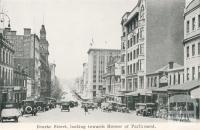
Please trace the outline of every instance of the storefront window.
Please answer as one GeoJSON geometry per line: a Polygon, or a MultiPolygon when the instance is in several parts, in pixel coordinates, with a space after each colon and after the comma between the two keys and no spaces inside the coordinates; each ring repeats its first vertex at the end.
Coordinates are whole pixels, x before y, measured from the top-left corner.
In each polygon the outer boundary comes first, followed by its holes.
{"type": "Polygon", "coordinates": [[[172,103],[170,103],[170,109],[171,111],[175,111],[176,109],[176,103],[174,102],[172,103]]]}
{"type": "Polygon", "coordinates": [[[190,111],[194,111],[194,104],[192,102],[188,102],[190,103],[187,103],[187,110],[190,111]]]}

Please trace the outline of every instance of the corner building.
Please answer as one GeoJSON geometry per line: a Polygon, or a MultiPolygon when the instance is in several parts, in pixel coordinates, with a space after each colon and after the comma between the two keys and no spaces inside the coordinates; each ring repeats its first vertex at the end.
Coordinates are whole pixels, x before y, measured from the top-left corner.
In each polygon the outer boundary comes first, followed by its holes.
{"type": "Polygon", "coordinates": [[[121,46],[121,56],[122,72],[121,76],[122,80],[122,87],[121,92],[127,93],[133,91],[142,90],[147,89],[147,80],[146,75],[154,72],[160,68],[165,65],[170,61],[174,61],[183,66],[183,47],[182,43],[184,31],[184,22],[183,13],[185,4],[185,0],[138,0],[137,4],[130,12],[126,12],[123,16],[121,22],[122,27],[121,46]]]}

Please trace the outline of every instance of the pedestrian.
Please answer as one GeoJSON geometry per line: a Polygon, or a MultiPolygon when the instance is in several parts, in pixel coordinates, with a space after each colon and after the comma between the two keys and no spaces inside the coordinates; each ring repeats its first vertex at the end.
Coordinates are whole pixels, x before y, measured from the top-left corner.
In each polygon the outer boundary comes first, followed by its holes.
{"type": "Polygon", "coordinates": [[[85,116],[88,111],[88,109],[87,105],[84,106],[85,116]]]}

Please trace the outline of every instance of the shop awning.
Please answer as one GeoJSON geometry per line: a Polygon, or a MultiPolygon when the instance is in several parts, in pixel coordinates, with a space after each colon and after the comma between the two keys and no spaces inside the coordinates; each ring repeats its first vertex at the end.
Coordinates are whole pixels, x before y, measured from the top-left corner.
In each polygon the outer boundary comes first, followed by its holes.
{"type": "Polygon", "coordinates": [[[171,87],[167,90],[169,91],[190,91],[196,88],[200,87],[200,80],[192,80],[194,81],[190,81],[183,84],[176,85],[170,86],[171,87]]]}
{"type": "Polygon", "coordinates": [[[166,93],[167,91],[170,87],[171,86],[164,86],[166,87],[157,88],[153,88],[152,91],[154,93],[166,93]]]}
{"type": "Polygon", "coordinates": [[[127,96],[138,96],[139,94],[142,95],[147,96],[151,96],[152,94],[152,90],[150,89],[139,89],[139,90],[125,94],[127,96]]]}

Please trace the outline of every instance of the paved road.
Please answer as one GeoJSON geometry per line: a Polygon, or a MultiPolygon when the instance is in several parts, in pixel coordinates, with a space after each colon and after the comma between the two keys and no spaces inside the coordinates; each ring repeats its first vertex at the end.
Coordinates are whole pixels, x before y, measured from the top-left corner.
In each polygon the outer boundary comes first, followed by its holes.
{"type": "Polygon", "coordinates": [[[46,112],[38,113],[37,116],[25,115],[24,116],[19,118],[19,122],[23,122],[36,123],[34,122],[41,123],[66,123],[70,122],[89,123],[111,123],[118,122],[122,123],[129,122],[168,122],[168,121],[164,119],[154,118],[148,117],[136,116],[134,112],[129,113],[111,112],[102,112],[100,109],[96,110],[89,110],[89,113],[85,115],[84,111],[82,108],[78,107],[74,108],[71,108],[71,111],[69,112],[61,112],[60,108],[53,109],[46,112]]]}

